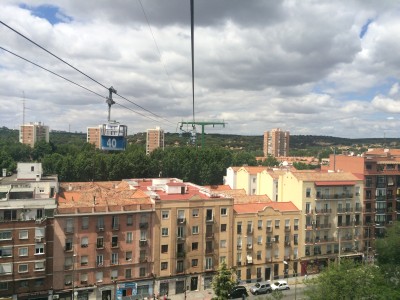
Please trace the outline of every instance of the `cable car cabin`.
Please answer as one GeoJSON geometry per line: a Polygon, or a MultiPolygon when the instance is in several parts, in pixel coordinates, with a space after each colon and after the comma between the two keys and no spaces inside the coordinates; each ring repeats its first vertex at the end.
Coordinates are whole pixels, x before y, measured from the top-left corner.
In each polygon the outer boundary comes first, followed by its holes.
{"type": "Polygon", "coordinates": [[[101,136],[101,150],[121,151],[125,150],[126,146],[127,130],[127,125],[122,125],[116,122],[110,122],[102,125],[100,134],[101,136]]]}

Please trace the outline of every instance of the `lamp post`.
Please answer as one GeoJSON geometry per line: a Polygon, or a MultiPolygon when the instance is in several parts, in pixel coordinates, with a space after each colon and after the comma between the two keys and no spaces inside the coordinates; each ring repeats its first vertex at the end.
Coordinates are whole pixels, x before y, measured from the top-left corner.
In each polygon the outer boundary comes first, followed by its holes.
{"type": "Polygon", "coordinates": [[[297,299],[297,273],[294,269],[293,266],[290,266],[288,262],[284,260],[283,263],[289,267],[289,268],[291,267],[293,272],[293,274],[295,277],[295,300],[297,299]]]}

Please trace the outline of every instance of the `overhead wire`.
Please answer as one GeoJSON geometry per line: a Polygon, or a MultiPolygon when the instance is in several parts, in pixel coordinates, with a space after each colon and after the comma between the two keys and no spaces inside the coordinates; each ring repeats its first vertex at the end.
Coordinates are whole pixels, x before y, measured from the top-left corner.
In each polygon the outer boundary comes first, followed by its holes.
{"type": "MultiPolygon", "coordinates": [[[[80,70],[67,62],[61,58],[45,48],[26,36],[10,26],[0,20],[0,23],[17,34],[24,38],[38,47],[47,53],[51,55],[67,65],[86,77],[108,90],[110,89],[104,85],[90,76],[80,70]]],[[[147,109],[124,97],[119,94],[116,93],[116,95],[142,109],[156,117],[173,124],[172,122],[158,115],[147,109]]],[[[62,77],[62,76],[57,75],[57,76],[62,77]]],[[[77,85],[79,84],[73,83],[77,85]]],[[[5,50],[8,52],[10,51],[5,50]]]]}
{"type": "MultiPolygon", "coordinates": [[[[17,54],[5,48],[0,46],[0,49],[21,59],[33,65],[50,73],[73,84],[100,97],[105,99],[109,99],[108,98],[88,88],[69,79],[61,75],[57,74],[57,73],[46,68],[36,63],[17,54]]],[[[135,113],[153,121],[160,122],[146,115],[134,110],[119,103],[115,102],[118,105],[135,113]]],[[[169,121],[169,123],[173,124],[175,123],[173,123],[169,121]]]]}

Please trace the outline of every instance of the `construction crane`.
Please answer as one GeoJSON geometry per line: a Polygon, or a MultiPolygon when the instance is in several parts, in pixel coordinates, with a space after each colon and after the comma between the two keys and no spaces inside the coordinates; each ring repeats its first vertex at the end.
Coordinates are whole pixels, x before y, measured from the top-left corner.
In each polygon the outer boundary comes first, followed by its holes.
{"type": "Polygon", "coordinates": [[[192,144],[195,144],[196,142],[196,129],[195,131],[196,125],[202,126],[201,127],[201,146],[204,147],[204,130],[205,126],[210,125],[211,125],[214,127],[217,125],[223,125],[221,126],[225,127],[226,123],[224,122],[202,121],[184,121],[177,123],[180,124],[180,128],[181,132],[184,131],[183,128],[184,125],[191,125],[193,129],[192,131],[191,129],[191,140],[192,144]]]}

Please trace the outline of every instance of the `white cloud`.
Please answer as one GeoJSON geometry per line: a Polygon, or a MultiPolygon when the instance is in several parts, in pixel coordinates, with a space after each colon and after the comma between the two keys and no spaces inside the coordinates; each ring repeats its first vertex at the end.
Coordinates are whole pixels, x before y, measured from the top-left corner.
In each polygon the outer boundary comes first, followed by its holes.
{"type": "MultiPolygon", "coordinates": [[[[399,62],[396,55],[400,49],[400,42],[392,37],[400,35],[400,22],[396,13],[400,5],[393,1],[292,1],[251,1],[245,4],[240,0],[218,1],[195,1],[195,47],[194,58],[196,119],[225,120],[228,124],[225,129],[214,129],[233,134],[261,134],[266,130],[277,127],[290,130],[292,134],[308,134],[359,137],[382,136],[382,129],[390,130],[387,119],[400,111],[398,99],[399,62]],[[361,30],[368,20],[372,20],[364,36],[360,39],[361,30]]],[[[0,3],[0,19],[65,60],[105,86],[101,86],[39,49],[4,26],[0,26],[0,45],[98,93],[104,97],[108,96],[108,87],[113,86],[120,94],[164,119],[159,118],[114,95],[114,100],[141,113],[137,114],[116,105],[112,107],[112,117],[129,125],[129,133],[138,132],[154,126],[162,126],[167,131],[175,132],[177,121],[192,120],[192,96],[189,1],[161,1],[141,2],[145,11],[145,16],[139,1],[67,1],[29,0],[29,8],[46,4],[56,5],[65,22],[53,25],[21,8],[18,0],[7,0],[0,3]]],[[[22,121],[22,93],[26,94],[26,121],[41,121],[58,130],[85,131],[86,127],[105,122],[107,117],[107,106],[104,99],[73,85],[5,52],[0,50],[0,105],[5,108],[0,111],[1,125],[16,128],[22,121]]],[[[390,126],[400,125],[396,119],[390,119],[390,126]]]]}

